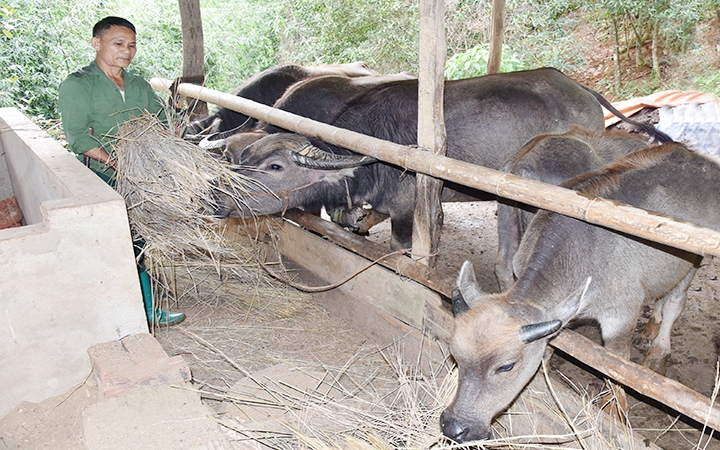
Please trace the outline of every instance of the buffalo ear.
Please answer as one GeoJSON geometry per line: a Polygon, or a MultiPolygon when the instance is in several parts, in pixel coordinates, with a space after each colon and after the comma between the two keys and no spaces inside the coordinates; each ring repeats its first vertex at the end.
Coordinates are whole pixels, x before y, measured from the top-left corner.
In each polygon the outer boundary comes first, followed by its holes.
{"type": "Polygon", "coordinates": [[[544,338],[553,334],[561,329],[563,322],[559,320],[555,320],[522,326],[519,332],[520,338],[524,343],[530,343],[540,339],[544,338]]]}
{"type": "Polygon", "coordinates": [[[592,278],[588,277],[585,283],[581,288],[577,289],[564,299],[553,312],[553,320],[522,326],[519,332],[520,339],[525,343],[530,343],[549,336],[557,332],[573,318],[576,316],[581,307],[583,299],[590,285],[592,278]]]}
{"type": "Polygon", "coordinates": [[[470,261],[465,261],[460,270],[457,281],[458,288],[464,301],[468,306],[470,308],[474,307],[482,296],[485,295],[481,290],[476,279],[473,266],[470,261]]]}
{"type": "Polygon", "coordinates": [[[577,289],[569,295],[551,312],[552,319],[561,321],[563,325],[566,325],[569,321],[575,317],[580,310],[585,296],[592,281],[592,277],[587,277],[585,284],[577,289]]]}

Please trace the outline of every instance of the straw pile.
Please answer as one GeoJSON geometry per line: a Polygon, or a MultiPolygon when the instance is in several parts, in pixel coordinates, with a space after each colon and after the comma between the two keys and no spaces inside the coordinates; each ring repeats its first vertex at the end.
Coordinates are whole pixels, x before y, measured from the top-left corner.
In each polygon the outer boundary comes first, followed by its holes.
{"type": "Polygon", "coordinates": [[[232,438],[241,442],[255,441],[265,448],[326,450],[335,449],[426,449],[445,450],[466,448],[479,449],[567,449],[602,450],[656,447],[633,438],[631,427],[610,420],[592,404],[592,399],[586,396],[579,400],[556,394],[556,388],[568,389],[552,383],[544,367],[510,409],[493,424],[497,439],[458,445],[443,437],[439,427],[440,414],[452,399],[457,385],[457,370],[447,362],[425,374],[403,361],[399,346],[379,352],[395,376],[388,378],[379,376],[362,379],[341,376],[352,372],[351,361],[341,371],[281,364],[251,375],[226,391],[201,391],[204,397],[224,402],[216,417],[232,438]]]}
{"type": "Polygon", "coordinates": [[[118,162],[117,181],[117,191],[125,198],[131,226],[136,235],[145,241],[147,253],[157,253],[171,257],[191,257],[208,254],[221,256],[226,250],[222,237],[217,234],[219,220],[211,216],[216,203],[213,194],[221,184],[244,187],[245,181],[209,153],[170,134],[155,116],[145,116],[125,123],[120,128],[118,143],[115,148],[118,162]]]}
{"type": "Polygon", "coordinates": [[[115,149],[118,164],[116,189],[125,199],[134,240],[144,243],[143,250],[144,261],[155,287],[164,286],[159,292],[169,294],[174,291],[171,273],[179,266],[183,266],[190,272],[193,266],[212,265],[219,276],[224,271],[230,271],[233,275],[254,280],[266,277],[257,262],[255,246],[252,242],[244,242],[241,246],[236,239],[229,240],[222,233],[222,220],[211,216],[216,205],[215,194],[220,188],[239,203],[246,187],[252,182],[233,172],[228,164],[195,145],[176,137],[154,116],[147,115],[122,124],[115,149]]]}

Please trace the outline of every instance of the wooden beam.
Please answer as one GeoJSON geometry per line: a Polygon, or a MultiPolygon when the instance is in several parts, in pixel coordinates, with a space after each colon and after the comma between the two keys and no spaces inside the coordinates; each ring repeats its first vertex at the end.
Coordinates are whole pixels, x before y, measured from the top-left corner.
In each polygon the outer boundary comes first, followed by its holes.
{"type": "Polygon", "coordinates": [[[284,217],[289,220],[303,227],[325,236],[349,250],[373,261],[378,261],[382,265],[394,271],[399,275],[409,277],[448,298],[452,297],[452,290],[455,283],[455,277],[436,271],[407,257],[396,252],[390,252],[387,247],[368,240],[356,234],[347,232],[336,224],[322,219],[317,216],[305,213],[296,209],[286,211],[284,217]]]}
{"type": "MultiPolygon", "coordinates": [[[[439,155],[445,155],[446,147],[446,135],[444,119],[444,73],[446,54],[444,15],[444,0],[420,0],[419,43],[418,117],[418,146],[439,155]]],[[[443,216],[440,198],[444,181],[418,173],[416,179],[415,204],[412,239],[413,257],[432,267],[436,259],[434,255],[438,248],[443,216]]]]}
{"type": "Polygon", "coordinates": [[[676,381],[663,376],[645,367],[626,360],[598,345],[586,338],[570,330],[565,330],[556,337],[550,341],[550,345],[594,368],[610,378],[646,396],[656,400],[697,421],[715,430],[720,431],[720,406],[708,398],[676,381]]]}
{"type": "MultiPolygon", "coordinates": [[[[447,343],[453,328],[453,319],[450,313],[450,304],[442,300],[438,293],[450,299],[455,283],[455,278],[435,270],[408,257],[394,252],[390,253],[386,247],[372,242],[360,236],[346,231],[334,223],[323,220],[319,217],[296,210],[290,210],[285,213],[285,218],[307,229],[326,237],[331,241],[371,261],[378,261],[379,265],[386,267],[401,277],[406,277],[430,289],[425,297],[425,304],[419,307],[424,310],[424,318],[421,329],[428,335],[441,341],[447,343]]],[[[376,284],[377,279],[370,282],[376,284]]]]}
{"type": "MultiPolygon", "coordinates": [[[[182,78],[189,79],[204,80],[204,38],[200,6],[199,0],[178,0],[181,18],[183,43],[183,69],[182,78]]],[[[204,117],[208,115],[208,108],[206,103],[196,101],[188,107],[191,111],[191,120],[200,117],[204,117]]],[[[196,84],[203,84],[202,80],[196,84]]],[[[178,99],[170,99],[175,101],[178,99]]],[[[177,107],[180,105],[173,105],[177,107]]]]}
{"type": "Polygon", "coordinates": [[[373,265],[363,257],[353,254],[330,242],[319,237],[307,234],[297,226],[283,221],[279,235],[278,247],[284,254],[295,262],[308,268],[328,285],[340,282],[354,274],[358,275],[342,285],[342,288],[369,302],[418,330],[422,329],[424,310],[427,296],[434,294],[409,278],[402,278],[377,265],[373,265]]]}

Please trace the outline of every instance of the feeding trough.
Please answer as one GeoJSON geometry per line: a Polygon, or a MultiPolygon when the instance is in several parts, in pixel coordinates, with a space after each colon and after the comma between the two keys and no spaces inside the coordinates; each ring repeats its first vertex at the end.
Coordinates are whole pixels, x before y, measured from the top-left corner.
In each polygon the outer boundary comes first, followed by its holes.
{"type": "Polygon", "coordinates": [[[88,376],[91,366],[87,348],[97,344],[148,331],[131,241],[126,209],[122,197],[86,168],[56,141],[35,125],[15,108],[1,108],[0,113],[0,184],[3,198],[15,197],[23,213],[22,226],[0,229],[0,257],[3,267],[0,277],[0,308],[3,312],[3,325],[0,329],[0,357],[6,363],[0,376],[4,394],[0,400],[0,417],[22,401],[40,401],[64,392],[88,376]]]}

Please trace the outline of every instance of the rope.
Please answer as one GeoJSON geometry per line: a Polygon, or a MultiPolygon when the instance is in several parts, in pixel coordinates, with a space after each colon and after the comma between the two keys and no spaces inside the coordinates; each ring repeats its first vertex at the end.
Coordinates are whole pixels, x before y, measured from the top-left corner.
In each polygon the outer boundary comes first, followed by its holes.
{"type": "Polygon", "coordinates": [[[358,270],[347,277],[335,283],[329,285],[313,287],[297,283],[285,276],[274,272],[263,262],[260,262],[261,267],[272,277],[293,287],[301,291],[311,293],[324,292],[338,287],[346,283],[368,269],[377,264],[384,259],[396,254],[403,255],[410,253],[410,249],[402,249],[387,254],[373,261],[364,267],[358,270]]]}

